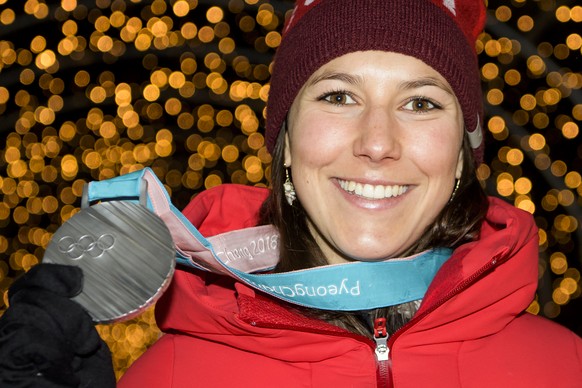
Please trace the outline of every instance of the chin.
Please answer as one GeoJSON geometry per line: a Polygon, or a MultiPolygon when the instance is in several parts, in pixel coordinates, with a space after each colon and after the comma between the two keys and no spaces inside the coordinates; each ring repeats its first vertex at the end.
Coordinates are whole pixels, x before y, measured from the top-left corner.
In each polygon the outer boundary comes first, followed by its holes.
{"type": "Polygon", "coordinates": [[[384,261],[389,259],[399,257],[396,255],[391,253],[385,252],[380,253],[372,252],[362,254],[362,251],[360,250],[357,255],[349,253],[344,253],[344,256],[350,261],[371,262],[384,261]]]}

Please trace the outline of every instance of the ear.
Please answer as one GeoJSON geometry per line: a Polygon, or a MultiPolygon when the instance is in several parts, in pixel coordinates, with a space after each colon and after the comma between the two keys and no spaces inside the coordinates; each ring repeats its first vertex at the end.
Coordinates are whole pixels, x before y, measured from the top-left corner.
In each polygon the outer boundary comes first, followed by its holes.
{"type": "Polygon", "coordinates": [[[463,169],[464,155],[462,147],[459,153],[457,164],[455,176],[458,181],[461,178],[463,169]]]}
{"type": "Polygon", "coordinates": [[[292,160],[291,155],[289,133],[288,131],[285,131],[285,139],[284,158],[284,165],[287,167],[291,167],[292,160]]]}

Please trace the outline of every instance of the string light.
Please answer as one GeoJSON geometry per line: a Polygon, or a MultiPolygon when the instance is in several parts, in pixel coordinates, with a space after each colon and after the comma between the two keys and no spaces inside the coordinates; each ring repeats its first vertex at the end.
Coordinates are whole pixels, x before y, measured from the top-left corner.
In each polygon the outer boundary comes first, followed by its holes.
{"type": "MultiPolygon", "coordinates": [[[[7,307],[7,289],[17,276],[39,263],[55,229],[78,211],[84,183],[113,177],[148,166],[155,170],[178,208],[183,208],[198,191],[228,182],[268,187],[271,161],[262,132],[272,56],[281,41],[281,31],[292,1],[236,0],[217,2],[198,0],[97,0],[93,2],[28,0],[13,4],[0,0],[0,130],[3,141],[0,151],[0,257],[0,313],[7,307]]],[[[581,6],[557,6],[549,0],[510,3],[490,0],[488,29],[477,42],[487,115],[486,163],[478,168],[478,176],[488,191],[533,214],[540,229],[540,291],[528,310],[558,320],[582,293],[580,285],[582,178],[582,148],[578,147],[582,117],[581,6]],[[545,23],[538,22],[538,13],[544,13],[545,23]]],[[[112,350],[115,369],[118,376],[160,335],[151,309],[129,322],[97,326],[112,350]]]]}

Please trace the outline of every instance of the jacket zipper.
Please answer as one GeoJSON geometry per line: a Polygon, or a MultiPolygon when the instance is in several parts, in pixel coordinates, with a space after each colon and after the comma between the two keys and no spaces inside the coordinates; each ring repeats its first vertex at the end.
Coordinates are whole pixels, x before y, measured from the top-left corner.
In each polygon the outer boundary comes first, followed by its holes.
{"type": "Polygon", "coordinates": [[[390,352],[388,345],[389,336],[387,332],[386,323],[386,318],[377,318],[374,322],[374,340],[376,344],[375,349],[377,364],[377,375],[378,387],[391,387],[390,352]]]}
{"type": "MultiPolygon", "coordinates": [[[[374,322],[374,342],[370,341],[369,337],[364,337],[360,335],[343,333],[342,334],[325,332],[326,334],[330,334],[357,339],[366,343],[374,350],[377,363],[377,380],[379,388],[391,388],[393,385],[392,364],[390,355],[390,351],[396,339],[418,321],[422,319],[436,309],[450,298],[462,291],[483,275],[488,272],[498,264],[499,258],[503,256],[503,252],[496,255],[486,264],[471,276],[450,292],[440,299],[421,315],[416,315],[406,324],[390,336],[386,330],[386,318],[377,318],[374,322]]],[[[260,324],[259,327],[267,327],[280,329],[285,328],[292,330],[297,330],[296,326],[260,324]]],[[[257,323],[251,322],[252,325],[257,326],[257,323]]],[[[315,333],[321,331],[309,331],[315,333]]]]}
{"type": "Polygon", "coordinates": [[[386,322],[385,318],[379,318],[374,321],[374,339],[376,343],[375,351],[378,365],[377,372],[378,387],[392,387],[392,375],[390,354],[390,350],[397,338],[417,322],[435,310],[446,301],[462,291],[497,265],[504,253],[499,253],[472,275],[454,289],[431,306],[431,308],[425,311],[422,315],[413,317],[409,322],[398,330],[390,337],[386,330],[386,322]]]}

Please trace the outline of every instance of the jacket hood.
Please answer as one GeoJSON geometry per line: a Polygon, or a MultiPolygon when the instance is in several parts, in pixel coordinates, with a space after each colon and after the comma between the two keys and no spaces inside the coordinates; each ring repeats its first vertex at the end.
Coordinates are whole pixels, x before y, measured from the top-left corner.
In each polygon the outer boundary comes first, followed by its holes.
{"type": "MultiPolygon", "coordinates": [[[[429,332],[432,344],[464,341],[490,335],[502,329],[515,317],[526,309],[532,300],[537,284],[537,229],[530,215],[498,199],[491,199],[488,214],[479,240],[459,247],[442,267],[429,287],[419,311],[405,328],[406,335],[400,335],[398,347],[418,347],[418,340],[429,332]]],[[[286,361],[315,361],[340,354],[349,354],[352,347],[372,346],[371,341],[323,322],[302,316],[289,309],[285,304],[230,278],[186,268],[178,268],[169,288],[156,305],[156,319],[161,330],[168,333],[176,332],[213,341],[286,361]],[[346,337],[347,341],[337,341],[338,336],[346,337]]],[[[226,184],[201,192],[182,212],[206,237],[257,225],[260,206],[268,195],[268,190],[239,185],[226,184]]]]}

